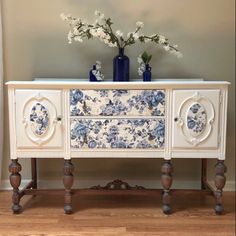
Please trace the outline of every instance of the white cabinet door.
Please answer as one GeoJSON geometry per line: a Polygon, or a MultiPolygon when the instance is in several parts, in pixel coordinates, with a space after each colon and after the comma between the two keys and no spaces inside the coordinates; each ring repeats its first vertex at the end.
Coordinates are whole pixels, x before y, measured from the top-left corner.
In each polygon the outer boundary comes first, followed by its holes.
{"type": "Polygon", "coordinates": [[[219,140],[219,116],[220,94],[220,90],[207,90],[173,90],[173,98],[172,105],[173,103],[172,122],[172,148],[184,148],[199,149],[197,148],[217,149],[219,140]]]}
{"type": "Polygon", "coordinates": [[[15,90],[16,114],[16,122],[17,148],[62,148],[62,141],[63,137],[62,132],[62,92],[59,90],[38,90],[20,89],[15,90]]]}

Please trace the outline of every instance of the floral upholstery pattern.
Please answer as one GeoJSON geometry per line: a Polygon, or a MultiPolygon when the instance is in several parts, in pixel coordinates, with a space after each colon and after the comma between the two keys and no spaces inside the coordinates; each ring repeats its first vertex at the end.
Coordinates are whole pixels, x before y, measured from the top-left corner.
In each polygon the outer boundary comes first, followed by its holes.
{"type": "Polygon", "coordinates": [[[189,109],[187,115],[187,126],[192,136],[197,136],[201,134],[204,130],[206,126],[207,120],[207,116],[205,108],[199,103],[194,103],[189,109]]]}
{"type": "Polygon", "coordinates": [[[165,119],[109,119],[87,119],[71,118],[71,148],[87,148],[91,149],[96,148],[164,148],[165,136],[165,119]]]}
{"type": "Polygon", "coordinates": [[[36,103],[32,108],[30,113],[30,117],[31,129],[35,135],[41,136],[46,133],[49,125],[49,114],[46,108],[40,103],[36,103]]]}
{"type": "Polygon", "coordinates": [[[71,89],[70,92],[70,112],[71,116],[111,116],[125,115],[154,116],[165,116],[165,90],[122,90],[118,89],[114,90],[87,90],[71,89]]]}

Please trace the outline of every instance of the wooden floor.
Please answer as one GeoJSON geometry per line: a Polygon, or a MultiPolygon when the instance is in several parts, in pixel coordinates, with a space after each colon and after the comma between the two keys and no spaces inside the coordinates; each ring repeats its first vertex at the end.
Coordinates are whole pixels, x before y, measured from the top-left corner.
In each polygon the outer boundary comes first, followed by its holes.
{"type": "Polygon", "coordinates": [[[124,195],[92,194],[85,194],[73,196],[74,215],[64,215],[63,208],[63,196],[59,195],[43,195],[34,197],[28,196],[23,197],[21,201],[24,210],[22,214],[18,215],[13,215],[10,209],[11,205],[11,192],[3,190],[0,194],[0,236],[29,235],[71,236],[90,235],[94,235],[98,236],[117,235],[121,236],[126,235],[145,236],[158,235],[173,236],[171,235],[186,236],[231,236],[235,235],[235,210],[234,193],[230,192],[224,193],[224,198],[225,214],[220,216],[216,216],[213,211],[214,199],[212,195],[197,191],[175,191],[172,195],[173,214],[169,216],[164,215],[161,210],[161,198],[160,191],[156,191],[151,194],[124,195]]]}

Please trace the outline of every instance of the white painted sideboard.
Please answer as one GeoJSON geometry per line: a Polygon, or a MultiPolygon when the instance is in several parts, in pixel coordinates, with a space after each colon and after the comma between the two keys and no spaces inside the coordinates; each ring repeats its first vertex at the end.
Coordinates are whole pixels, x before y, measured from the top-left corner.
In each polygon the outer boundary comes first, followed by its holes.
{"type": "MultiPolygon", "coordinates": [[[[155,80],[151,82],[88,82],[81,80],[57,79],[44,79],[32,81],[8,81],[10,129],[10,155],[12,162],[9,168],[11,173],[10,180],[13,187],[13,212],[18,213],[21,209],[19,202],[24,193],[19,191],[21,166],[18,161],[19,158],[56,158],[60,157],[65,159],[63,180],[65,187],[65,213],[71,213],[71,189],[73,181],[73,169],[72,158],[164,158],[161,181],[164,189],[163,198],[163,211],[168,214],[171,210],[170,206],[169,193],[172,181],[173,166],[170,159],[177,158],[217,158],[215,183],[217,190],[215,191],[216,201],[215,211],[220,214],[223,210],[222,203],[222,192],[225,182],[224,173],[226,169],[224,162],[225,158],[226,138],[227,104],[228,82],[220,81],[186,80],[155,80]]],[[[37,189],[36,163],[32,161],[33,173],[33,180],[25,189],[37,189]]]]}

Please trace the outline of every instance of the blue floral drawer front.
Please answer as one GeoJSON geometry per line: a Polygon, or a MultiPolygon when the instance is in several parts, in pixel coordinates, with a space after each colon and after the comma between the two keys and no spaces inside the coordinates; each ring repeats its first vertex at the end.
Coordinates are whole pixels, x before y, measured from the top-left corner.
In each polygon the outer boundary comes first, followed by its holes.
{"type": "Polygon", "coordinates": [[[92,115],[109,116],[128,115],[133,116],[137,115],[148,116],[165,116],[165,90],[100,90],[84,90],[74,89],[70,91],[70,112],[71,116],[88,116],[92,115]]]}
{"type": "Polygon", "coordinates": [[[71,118],[71,148],[86,148],[90,149],[99,148],[129,148],[127,149],[136,148],[164,148],[165,138],[165,119],[98,119],[85,119],[71,118]]]}

